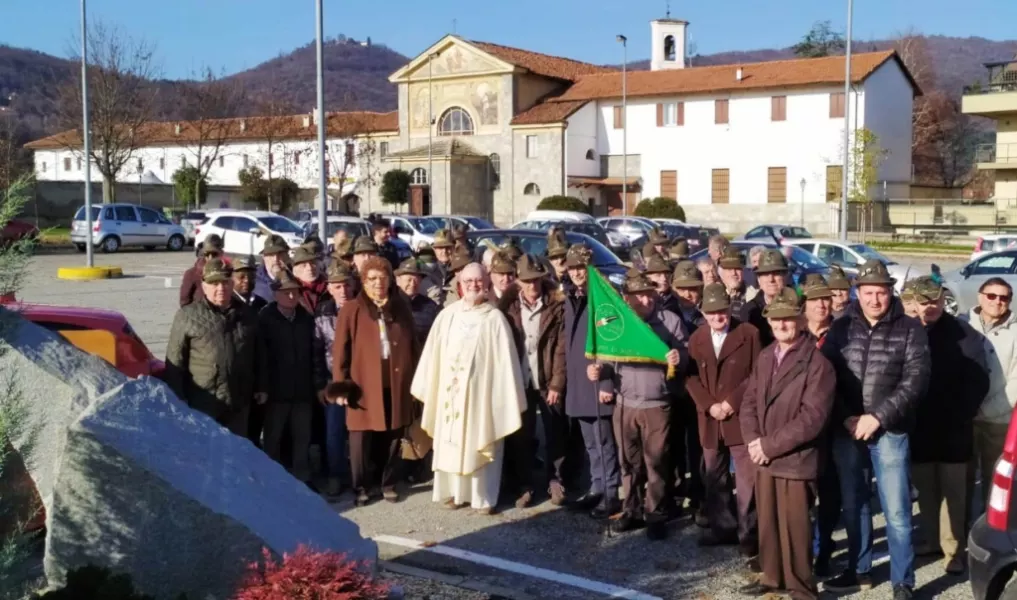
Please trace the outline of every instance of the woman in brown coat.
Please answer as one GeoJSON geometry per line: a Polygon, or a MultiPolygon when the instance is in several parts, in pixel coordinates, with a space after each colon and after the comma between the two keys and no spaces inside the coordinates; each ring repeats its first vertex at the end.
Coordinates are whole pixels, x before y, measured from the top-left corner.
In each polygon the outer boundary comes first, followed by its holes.
{"type": "Polygon", "coordinates": [[[832,409],[836,379],[834,369],[807,334],[797,294],[790,288],[785,288],[762,311],[776,340],[760,353],[742,401],[740,419],[743,437],[757,472],[755,493],[759,520],[759,541],[762,576],[741,589],[744,594],[759,596],[785,589],[797,600],[818,598],[812,571],[812,530],[809,513],[814,501],[815,484],[821,468],[821,439],[832,409]]]}
{"type": "Polygon", "coordinates": [[[696,406],[699,435],[704,457],[704,505],[710,528],[699,540],[701,547],[739,543],[744,557],[754,557],[757,553],[757,527],[753,495],[755,469],[742,438],[739,417],[743,394],[760,350],[759,332],[754,326],[730,316],[731,302],[723,283],[713,283],[705,287],[701,307],[707,326],[698,328],[692,335],[689,342],[690,374],[685,386],[696,406]],[[736,498],[732,498],[730,468],[733,459],[735,466],[736,498]],[[737,515],[730,509],[737,499],[737,515]]]}
{"type": "Polygon", "coordinates": [[[360,269],[363,292],[342,307],[337,318],[332,367],[333,382],[327,387],[327,399],[347,406],[346,422],[349,434],[352,485],[356,491],[356,505],[361,506],[377,495],[379,485],[386,500],[396,502],[399,498],[395,488],[403,431],[412,421],[412,402],[410,388],[421,347],[415,337],[412,311],[400,294],[391,294],[393,277],[388,260],[372,256],[360,269]]]}

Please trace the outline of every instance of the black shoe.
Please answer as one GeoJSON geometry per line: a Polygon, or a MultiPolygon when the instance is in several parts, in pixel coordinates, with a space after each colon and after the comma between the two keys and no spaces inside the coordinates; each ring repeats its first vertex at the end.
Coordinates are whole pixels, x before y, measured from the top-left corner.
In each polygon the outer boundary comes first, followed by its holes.
{"type": "Polygon", "coordinates": [[[623,514],[620,518],[611,525],[612,531],[616,533],[623,533],[637,529],[638,529],[644,526],[643,520],[634,517],[628,514],[623,514]]]}
{"type": "Polygon", "coordinates": [[[779,593],[778,589],[765,585],[756,580],[743,586],[738,590],[740,594],[748,596],[763,596],[768,594],[779,593]]]}
{"type": "Polygon", "coordinates": [[[849,594],[872,589],[872,581],[868,574],[863,575],[850,572],[845,572],[840,575],[823,583],[823,589],[826,591],[839,594],[849,594]]]}
{"type": "Polygon", "coordinates": [[[707,529],[710,527],[710,523],[705,511],[698,508],[696,508],[694,513],[694,517],[695,523],[699,528],[707,529]]]}
{"type": "Polygon", "coordinates": [[[893,600],[911,600],[913,596],[913,592],[911,588],[905,585],[898,585],[894,587],[893,594],[893,600]]]}
{"type": "Polygon", "coordinates": [[[597,507],[602,502],[602,495],[598,494],[586,493],[568,504],[569,509],[577,511],[590,511],[597,507]]]}
{"type": "Polygon", "coordinates": [[[365,506],[370,502],[370,498],[366,490],[358,490],[355,500],[355,507],[361,507],[365,506]]]}
{"type": "Polygon", "coordinates": [[[700,535],[698,539],[698,546],[703,547],[730,546],[739,544],[736,532],[717,533],[711,530],[707,530],[700,535]]]}
{"type": "Polygon", "coordinates": [[[667,531],[665,522],[656,520],[655,521],[647,522],[646,527],[646,535],[649,540],[654,541],[664,540],[667,536],[667,531]]]}
{"type": "Polygon", "coordinates": [[[825,579],[831,577],[830,563],[830,559],[827,555],[816,556],[813,569],[814,576],[818,579],[825,579]]]}
{"type": "Polygon", "coordinates": [[[614,501],[613,503],[601,504],[590,511],[591,518],[598,520],[602,520],[607,519],[620,512],[621,512],[621,508],[620,503],[614,501]]]}

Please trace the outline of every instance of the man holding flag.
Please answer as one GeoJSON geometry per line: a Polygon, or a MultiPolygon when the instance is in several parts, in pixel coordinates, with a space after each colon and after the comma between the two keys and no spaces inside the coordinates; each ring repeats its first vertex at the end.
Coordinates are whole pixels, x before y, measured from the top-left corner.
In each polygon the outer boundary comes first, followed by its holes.
{"type": "Polygon", "coordinates": [[[614,420],[615,436],[619,445],[625,498],[622,517],[614,523],[613,529],[620,533],[646,525],[648,539],[659,540],[666,537],[665,523],[668,517],[673,473],[670,461],[669,439],[671,398],[682,381],[681,372],[687,363],[686,341],[687,333],[679,317],[658,307],[656,287],[639,270],[629,270],[624,285],[624,302],[596,269],[588,268],[589,320],[586,355],[599,361],[590,365],[587,374],[590,380],[599,382],[599,399],[603,404],[615,403],[614,420]]]}

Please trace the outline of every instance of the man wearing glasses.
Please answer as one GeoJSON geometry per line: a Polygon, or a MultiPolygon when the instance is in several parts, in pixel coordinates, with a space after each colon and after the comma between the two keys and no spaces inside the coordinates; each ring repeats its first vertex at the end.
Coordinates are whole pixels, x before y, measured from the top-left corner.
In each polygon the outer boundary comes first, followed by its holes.
{"type": "Polygon", "coordinates": [[[993,277],[981,285],[978,296],[978,307],[971,310],[967,318],[971,326],[982,335],[989,376],[989,391],[979,410],[974,422],[974,450],[981,464],[982,493],[988,498],[988,491],[992,487],[985,482],[992,482],[996,459],[1001,455],[1011,415],[1017,396],[1017,369],[1012,362],[1017,353],[1017,319],[1010,309],[1013,293],[1012,288],[1003,278],[993,277]]]}

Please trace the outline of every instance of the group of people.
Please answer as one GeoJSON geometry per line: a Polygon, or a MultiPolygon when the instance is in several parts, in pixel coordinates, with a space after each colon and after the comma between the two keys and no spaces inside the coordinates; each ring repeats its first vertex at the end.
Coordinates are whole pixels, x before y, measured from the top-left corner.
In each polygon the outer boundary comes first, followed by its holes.
{"type": "Polygon", "coordinates": [[[524,254],[513,242],[478,253],[461,230],[442,230],[412,258],[399,262],[390,244],[388,222],[377,221],[370,237],[335,236],[329,255],[317,239],[291,250],[280,237],[267,238],[259,265],[252,257],[224,258],[221,241],[210,235],[184,281],[167,351],[167,382],[186,403],[253,442],[317,492],[309,449],[319,448],[329,497],[351,487],[358,507],[380,498],[397,503],[403,482],[433,480],[432,498],[452,510],[468,507],[489,515],[505,500],[522,509],[542,499],[607,520],[617,533],[643,528],[651,541],[667,537],[667,523],[690,510],[704,546],[736,545],[758,577],[740,590],[753,597],[783,590],[796,598],[816,598],[820,578],[826,590],[844,594],[871,588],[873,486],[885,517],[895,600],[913,595],[915,556],[942,555],[946,573],[962,574],[971,514],[976,469],[985,488],[1001,450],[1017,393],[1017,333],[1010,285],[998,278],[984,282],[972,313],[955,318],[944,311],[944,289],[932,276],[906,281],[900,294],[882,262],[866,262],[852,281],[839,268],[795,282],[785,254],[777,248],[753,248],[747,260],[720,235],[710,239],[708,259],[689,261],[687,243],[655,231],[629,270],[619,292],[629,306],[668,347],[666,364],[593,360],[584,353],[591,326],[587,293],[591,250],[552,228],[544,255],[524,254]],[[833,531],[843,525],[847,534],[846,569],[832,578],[833,531]],[[918,534],[912,535],[912,487],[919,497],[918,534]]]}

